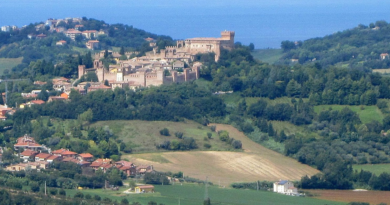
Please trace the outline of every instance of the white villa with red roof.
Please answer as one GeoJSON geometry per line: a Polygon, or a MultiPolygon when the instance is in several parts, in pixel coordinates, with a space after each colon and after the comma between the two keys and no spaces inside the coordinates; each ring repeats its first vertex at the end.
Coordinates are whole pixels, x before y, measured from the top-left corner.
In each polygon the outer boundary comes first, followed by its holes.
{"type": "Polygon", "coordinates": [[[22,137],[20,137],[17,139],[17,143],[14,145],[14,149],[17,150],[19,150],[19,148],[28,149],[36,151],[41,150],[45,147],[41,145],[36,142],[35,139],[26,134],[22,137]]]}

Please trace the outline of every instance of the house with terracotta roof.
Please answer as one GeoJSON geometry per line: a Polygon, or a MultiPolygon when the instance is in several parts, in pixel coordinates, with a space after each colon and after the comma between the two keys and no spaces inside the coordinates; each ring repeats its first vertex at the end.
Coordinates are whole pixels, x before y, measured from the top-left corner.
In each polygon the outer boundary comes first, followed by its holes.
{"type": "Polygon", "coordinates": [[[33,100],[29,102],[32,104],[30,105],[41,105],[45,103],[45,101],[41,100],[33,100]]]}
{"type": "Polygon", "coordinates": [[[136,187],[135,188],[135,193],[154,193],[154,186],[152,185],[140,185],[136,187]]]}
{"type": "Polygon", "coordinates": [[[44,149],[43,148],[43,146],[35,142],[35,139],[26,134],[22,137],[19,137],[16,144],[14,144],[14,148],[15,150],[19,150],[19,148],[28,149],[36,151],[44,149]]]}
{"type": "Polygon", "coordinates": [[[91,86],[88,88],[88,92],[90,92],[98,90],[111,90],[111,87],[107,86],[106,86],[103,84],[102,84],[98,86],[91,86]]]}
{"type": "Polygon", "coordinates": [[[103,163],[99,162],[92,162],[90,165],[91,168],[95,170],[98,170],[101,165],[102,167],[103,163]]]}
{"type": "Polygon", "coordinates": [[[380,54],[381,61],[382,60],[384,60],[389,58],[389,54],[387,53],[384,53],[380,54]]]}
{"type": "Polygon", "coordinates": [[[92,162],[93,160],[93,155],[92,155],[89,153],[83,153],[78,155],[78,159],[81,161],[92,162]]]}
{"type": "Polygon", "coordinates": [[[57,42],[56,43],[57,46],[62,46],[67,44],[68,43],[64,40],[61,40],[57,42]]]}
{"type": "Polygon", "coordinates": [[[25,150],[21,153],[20,154],[20,158],[23,159],[24,162],[27,162],[31,160],[35,159],[35,157],[38,153],[38,152],[33,150],[27,149],[25,150]]]}
{"type": "Polygon", "coordinates": [[[69,162],[76,163],[76,165],[79,161],[76,159],[72,157],[64,157],[62,160],[62,162],[69,162]]]}
{"type": "Polygon", "coordinates": [[[50,153],[56,156],[61,156],[61,152],[62,153],[66,151],[66,149],[62,148],[61,149],[53,151],[50,153]]]}
{"type": "Polygon", "coordinates": [[[79,29],[84,27],[84,25],[75,25],[75,30],[79,30],[79,29]]]}
{"type": "Polygon", "coordinates": [[[19,163],[20,164],[11,165],[6,167],[6,170],[9,171],[21,171],[25,170],[28,165],[29,164],[25,164],[19,163]]]}
{"type": "Polygon", "coordinates": [[[46,35],[42,33],[38,35],[37,34],[36,39],[42,39],[46,37],[46,35]]]}
{"type": "Polygon", "coordinates": [[[47,102],[60,101],[65,101],[66,99],[62,97],[58,96],[50,96],[47,102]]]}
{"type": "Polygon", "coordinates": [[[52,163],[55,161],[60,161],[62,158],[60,156],[54,155],[52,155],[46,159],[47,162],[52,163]]]}
{"type": "Polygon", "coordinates": [[[66,36],[70,38],[74,41],[76,40],[74,39],[78,36],[81,36],[82,34],[83,33],[79,31],[74,29],[68,29],[65,33],[66,36]]]}
{"type": "Polygon", "coordinates": [[[70,98],[69,97],[69,94],[71,93],[66,92],[62,92],[64,93],[61,93],[60,97],[62,97],[66,99],[70,98]]]}
{"type": "Polygon", "coordinates": [[[73,151],[66,150],[65,152],[61,153],[61,156],[65,158],[66,157],[70,158],[74,158],[75,159],[77,155],[77,153],[75,152],[71,152],[73,151]]]}
{"type": "Polygon", "coordinates": [[[53,155],[46,153],[40,153],[35,156],[35,160],[36,162],[39,161],[45,161],[50,157],[53,155]]]}
{"type": "Polygon", "coordinates": [[[99,41],[97,40],[88,40],[90,41],[86,42],[86,47],[91,50],[94,50],[99,48],[99,41]]]}
{"type": "Polygon", "coordinates": [[[85,30],[87,31],[82,31],[82,35],[87,39],[89,39],[96,38],[98,35],[98,31],[94,30],[85,30]]]}
{"type": "Polygon", "coordinates": [[[40,81],[34,81],[33,85],[34,83],[34,85],[38,85],[42,86],[48,83],[40,81]]]}
{"type": "Polygon", "coordinates": [[[139,175],[143,175],[148,172],[152,172],[153,170],[153,166],[151,165],[139,165],[141,166],[137,166],[136,169],[136,174],[139,175]]]}

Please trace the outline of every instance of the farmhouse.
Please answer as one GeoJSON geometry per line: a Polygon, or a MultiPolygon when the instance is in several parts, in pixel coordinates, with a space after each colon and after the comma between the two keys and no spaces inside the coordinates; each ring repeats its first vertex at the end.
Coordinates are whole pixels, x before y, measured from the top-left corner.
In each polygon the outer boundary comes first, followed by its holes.
{"type": "Polygon", "coordinates": [[[298,195],[297,187],[296,189],[291,181],[285,180],[281,180],[279,181],[274,183],[273,186],[273,191],[279,193],[289,195],[298,195]]]}
{"type": "Polygon", "coordinates": [[[154,186],[152,185],[140,185],[136,187],[135,188],[135,193],[153,193],[154,191],[154,186]]]}

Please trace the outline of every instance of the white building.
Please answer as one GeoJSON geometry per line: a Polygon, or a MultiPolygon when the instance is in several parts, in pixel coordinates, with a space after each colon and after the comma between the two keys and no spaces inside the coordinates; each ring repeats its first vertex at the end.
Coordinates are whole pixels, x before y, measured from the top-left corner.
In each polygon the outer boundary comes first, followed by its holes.
{"type": "Polygon", "coordinates": [[[296,189],[291,181],[285,180],[281,180],[279,181],[274,183],[273,186],[273,191],[279,193],[289,195],[298,195],[297,187],[296,189]]]}
{"type": "Polygon", "coordinates": [[[10,30],[10,26],[2,26],[1,29],[1,31],[5,32],[9,32],[10,30]]]}

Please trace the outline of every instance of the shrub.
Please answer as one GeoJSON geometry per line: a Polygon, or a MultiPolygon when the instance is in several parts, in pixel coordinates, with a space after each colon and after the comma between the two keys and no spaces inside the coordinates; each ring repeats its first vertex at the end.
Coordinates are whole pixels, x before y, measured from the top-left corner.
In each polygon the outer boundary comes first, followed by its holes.
{"type": "Polygon", "coordinates": [[[36,182],[32,182],[29,184],[30,186],[31,191],[35,192],[39,192],[40,188],[38,183],[36,182]]]}
{"type": "Polygon", "coordinates": [[[105,197],[104,199],[103,197],[103,202],[109,203],[113,201],[109,198],[107,197],[105,197]]]}
{"type": "Polygon", "coordinates": [[[101,200],[101,197],[98,195],[94,195],[94,200],[99,201],[101,200]]]}
{"type": "Polygon", "coordinates": [[[164,129],[160,130],[160,134],[164,136],[170,136],[169,130],[166,128],[162,128],[164,129]]]}
{"type": "Polygon", "coordinates": [[[210,149],[212,147],[209,143],[205,143],[204,146],[205,148],[210,149]]]}
{"type": "Polygon", "coordinates": [[[49,192],[51,195],[57,195],[57,191],[58,193],[57,189],[50,189],[49,192]]]}
{"type": "Polygon", "coordinates": [[[84,194],[80,192],[77,192],[74,196],[74,198],[78,198],[83,199],[84,198],[84,194]]]}
{"type": "Polygon", "coordinates": [[[206,137],[202,138],[205,140],[203,141],[208,141],[210,139],[206,137]]]}
{"type": "Polygon", "coordinates": [[[212,139],[212,133],[208,132],[207,135],[208,138],[211,139],[212,139]]]}
{"type": "Polygon", "coordinates": [[[129,201],[125,198],[121,200],[121,205],[128,205],[129,203],[129,201]]]}
{"type": "Polygon", "coordinates": [[[132,148],[130,146],[126,145],[126,146],[123,150],[124,153],[132,153],[132,148]]]}
{"type": "Polygon", "coordinates": [[[93,197],[89,194],[86,194],[85,197],[85,199],[89,200],[93,197]]]}
{"type": "Polygon", "coordinates": [[[59,195],[64,196],[66,196],[66,191],[64,189],[60,189],[59,194],[59,195]]]}
{"type": "Polygon", "coordinates": [[[219,135],[219,139],[222,141],[227,142],[229,139],[229,133],[226,131],[219,131],[218,133],[219,135]]]}
{"type": "Polygon", "coordinates": [[[184,138],[183,137],[183,133],[181,132],[175,132],[175,136],[180,139],[184,138]]]}
{"type": "Polygon", "coordinates": [[[232,144],[233,148],[237,149],[241,149],[242,147],[242,142],[239,140],[233,140],[232,144]]]}
{"type": "Polygon", "coordinates": [[[216,130],[216,126],[212,125],[214,126],[210,126],[210,130],[213,132],[217,131],[216,130]]]}

